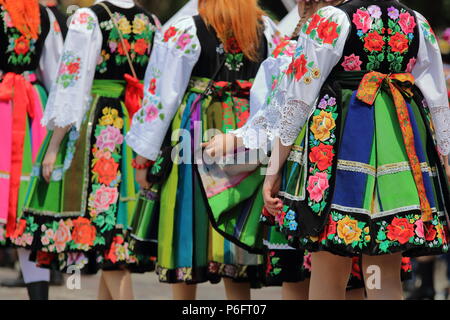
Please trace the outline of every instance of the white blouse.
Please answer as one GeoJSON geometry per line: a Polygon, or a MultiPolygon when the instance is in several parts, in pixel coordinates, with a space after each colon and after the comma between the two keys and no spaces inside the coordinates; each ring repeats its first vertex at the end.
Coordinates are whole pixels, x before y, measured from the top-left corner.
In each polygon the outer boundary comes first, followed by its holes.
{"type": "MultiPolygon", "coordinates": [[[[157,33],[154,46],[146,73],[145,80],[145,94],[142,107],[134,116],[131,128],[126,137],[127,144],[138,154],[148,159],[155,160],[159,154],[163,142],[172,120],[180,105],[188,86],[192,71],[200,56],[201,48],[194,20],[191,16],[181,19],[164,33],[157,33]]],[[[264,33],[268,43],[270,53],[273,49],[278,35],[275,24],[268,18],[264,16],[265,29],[264,33]]]]}
{"type": "MultiPolygon", "coordinates": [[[[295,63],[300,56],[305,58],[308,67],[320,72],[319,76],[299,79],[289,76],[284,73],[282,78],[271,94],[271,98],[260,108],[242,128],[234,132],[238,136],[242,137],[246,146],[253,149],[261,148],[267,152],[275,138],[279,138],[282,144],[286,146],[293,144],[302,128],[315,109],[316,100],[324,83],[342,56],[347,37],[351,29],[350,22],[346,14],[342,10],[330,6],[319,10],[324,19],[335,21],[340,26],[340,37],[332,44],[321,44],[307,36],[303,30],[300,34],[299,39],[292,62],[295,63]]],[[[416,84],[423,94],[430,109],[433,123],[435,128],[438,147],[441,154],[448,154],[450,150],[450,112],[442,62],[439,49],[431,30],[425,19],[417,13],[420,30],[420,48],[416,64],[412,72],[416,79],[416,84]]]]}
{"type": "Polygon", "coordinates": [[[58,66],[58,62],[62,53],[63,49],[63,39],[60,28],[55,17],[53,13],[50,9],[46,8],[46,10],[48,13],[50,24],[50,30],[45,40],[43,50],[40,59],[38,69],[36,73],[38,78],[44,85],[48,92],[51,88],[51,87],[55,80],[57,75],[58,66]]]}
{"type": "MultiPolygon", "coordinates": [[[[79,62],[79,69],[76,77],[68,81],[57,78],[52,87],[42,122],[50,131],[57,127],[64,127],[72,125],[79,129],[91,102],[91,91],[98,61],[102,48],[103,36],[100,27],[97,15],[89,8],[83,8],[76,11],[71,20],[64,46],[63,53],[59,63],[59,71],[65,70],[67,64],[73,62],[79,62]]],[[[119,7],[127,9],[132,7],[136,4],[131,0],[115,0],[109,2],[119,7]]],[[[154,21],[159,25],[157,18],[153,16],[154,21]]]]}

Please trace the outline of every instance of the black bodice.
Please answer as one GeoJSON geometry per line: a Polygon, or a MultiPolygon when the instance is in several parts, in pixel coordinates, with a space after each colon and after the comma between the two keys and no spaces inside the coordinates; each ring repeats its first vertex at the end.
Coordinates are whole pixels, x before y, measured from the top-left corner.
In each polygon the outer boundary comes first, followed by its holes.
{"type": "Polygon", "coordinates": [[[361,70],[376,71],[387,73],[411,72],[417,57],[420,43],[419,36],[419,25],[414,11],[395,0],[351,0],[339,6],[348,16],[351,25],[351,29],[344,49],[342,58],[336,66],[334,71],[350,71],[361,70]]]}
{"type": "Polygon", "coordinates": [[[40,12],[41,22],[40,33],[38,39],[29,39],[22,35],[12,24],[11,18],[8,12],[2,8],[0,15],[0,70],[4,73],[13,72],[19,74],[29,71],[34,71],[38,68],[45,41],[50,30],[50,23],[48,14],[44,6],[40,6],[40,12]]]}
{"type": "Polygon", "coordinates": [[[125,73],[132,74],[126,55],[126,51],[128,51],[138,78],[143,80],[153,43],[156,27],[155,22],[151,14],[139,6],[135,6],[128,9],[115,6],[110,3],[105,1],[105,3],[113,14],[115,20],[124,38],[125,46],[123,46],[119,35],[108,13],[102,5],[94,5],[91,8],[98,18],[99,23],[103,38],[102,48],[100,56],[97,64],[95,78],[102,79],[123,80],[125,73]]]}
{"type": "Polygon", "coordinates": [[[200,57],[194,68],[192,75],[197,77],[210,78],[215,74],[223,59],[226,59],[225,65],[221,68],[219,73],[214,80],[219,81],[226,81],[231,82],[237,80],[247,80],[254,79],[262,62],[268,57],[268,43],[262,31],[261,36],[259,50],[259,61],[255,62],[247,59],[236,44],[234,52],[224,52],[223,45],[217,36],[213,28],[208,28],[201,17],[198,15],[194,17],[197,30],[197,36],[202,47],[200,57]]]}

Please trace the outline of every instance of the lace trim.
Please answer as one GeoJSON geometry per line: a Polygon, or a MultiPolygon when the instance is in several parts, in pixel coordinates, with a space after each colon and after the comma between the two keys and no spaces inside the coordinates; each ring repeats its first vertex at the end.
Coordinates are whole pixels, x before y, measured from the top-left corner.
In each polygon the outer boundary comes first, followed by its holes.
{"type": "Polygon", "coordinates": [[[450,154],[450,108],[447,106],[430,106],[429,108],[436,134],[437,144],[438,149],[441,154],[446,155],[450,154]]]}
{"type": "Polygon", "coordinates": [[[266,240],[263,240],[263,244],[269,249],[274,250],[294,250],[296,249],[292,247],[287,244],[275,244],[270,242],[266,240]]]}
{"type": "MultiPolygon", "coordinates": [[[[378,218],[405,212],[419,210],[420,212],[420,207],[419,205],[409,206],[402,207],[386,211],[385,211],[374,213],[369,210],[361,208],[350,207],[338,205],[339,204],[332,204],[330,208],[345,212],[352,213],[357,213],[367,215],[372,219],[378,218]]],[[[432,212],[435,213],[437,212],[436,208],[432,208],[432,212]]],[[[441,215],[440,211],[438,214],[441,215]]]]}
{"type": "MultiPolygon", "coordinates": [[[[337,170],[356,172],[362,173],[376,177],[408,171],[411,171],[411,168],[408,162],[402,162],[383,165],[377,168],[367,164],[363,163],[345,160],[338,160],[337,170]]],[[[431,177],[437,173],[426,163],[424,162],[420,164],[423,173],[428,173],[431,177]]]]}
{"type": "Polygon", "coordinates": [[[258,111],[254,117],[244,126],[241,129],[233,131],[232,133],[243,139],[243,143],[248,148],[253,149],[262,148],[266,153],[272,141],[278,136],[282,144],[286,146],[291,145],[294,143],[301,129],[306,122],[314,108],[302,100],[292,99],[286,99],[286,91],[280,91],[275,92],[268,106],[258,111]]]}
{"type": "Polygon", "coordinates": [[[288,159],[286,160],[293,162],[295,162],[301,164],[303,163],[304,149],[303,147],[294,147],[290,153],[288,159]]]}

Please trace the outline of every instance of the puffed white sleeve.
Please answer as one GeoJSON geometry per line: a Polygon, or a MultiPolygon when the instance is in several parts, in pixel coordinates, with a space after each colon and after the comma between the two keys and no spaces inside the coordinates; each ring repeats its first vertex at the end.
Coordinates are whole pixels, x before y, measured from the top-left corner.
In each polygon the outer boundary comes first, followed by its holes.
{"type": "Polygon", "coordinates": [[[277,26],[273,20],[269,17],[267,16],[263,16],[264,30],[264,35],[267,41],[268,49],[268,53],[269,57],[270,55],[274,49],[278,46],[285,37],[279,30],[277,26]]]}
{"type": "Polygon", "coordinates": [[[134,115],[131,127],[126,137],[127,144],[138,154],[150,160],[156,160],[167,132],[174,116],[180,105],[188,86],[192,71],[199,58],[201,50],[200,43],[197,36],[195,22],[191,16],[180,20],[164,32],[157,32],[154,45],[146,72],[145,79],[143,104],[140,110],[134,115]]]}
{"type": "Polygon", "coordinates": [[[98,58],[100,54],[102,42],[102,34],[99,26],[97,17],[93,11],[87,8],[77,10],[73,16],[64,45],[63,52],[60,59],[55,81],[52,86],[42,122],[50,131],[57,127],[65,127],[70,125],[74,125],[79,129],[91,100],[91,90],[98,58]]]}
{"type": "Polygon", "coordinates": [[[57,20],[53,13],[50,9],[46,8],[49,18],[50,25],[50,29],[48,34],[45,40],[43,49],[39,65],[37,72],[39,79],[43,82],[46,89],[50,91],[52,85],[55,81],[57,74],[58,67],[58,63],[61,57],[63,49],[64,42],[60,27],[57,20]]]}
{"type": "Polygon", "coordinates": [[[277,85],[270,94],[270,98],[262,108],[240,129],[233,133],[242,138],[246,147],[253,149],[260,148],[267,152],[274,139],[279,138],[284,146],[292,145],[310,115],[314,111],[316,101],[322,87],[332,70],[341,58],[347,37],[351,27],[347,15],[340,9],[329,6],[321,9],[304,25],[300,33],[298,43],[288,68],[283,74],[277,85]]]}
{"type": "Polygon", "coordinates": [[[436,134],[437,146],[440,153],[444,155],[448,155],[450,151],[450,113],[448,97],[442,59],[437,40],[434,33],[426,19],[420,14],[416,12],[420,31],[420,44],[419,51],[416,63],[412,71],[417,86],[421,91],[428,105],[436,134]]]}
{"type": "Polygon", "coordinates": [[[291,61],[296,45],[296,41],[291,40],[282,40],[269,57],[262,62],[254,81],[250,93],[250,118],[253,116],[270,101],[270,95],[272,91],[277,85],[282,76],[286,71],[291,61]]]}

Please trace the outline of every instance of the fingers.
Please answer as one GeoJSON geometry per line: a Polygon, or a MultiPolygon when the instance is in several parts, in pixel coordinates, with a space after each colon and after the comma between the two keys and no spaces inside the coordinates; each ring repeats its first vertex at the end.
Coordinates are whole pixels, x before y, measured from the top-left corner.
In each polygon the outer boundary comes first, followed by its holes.
{"type": "Polygon", "coordinates": [[[283,205],[281,200],[272,196],[272,192],[270,188],[264,188],[263,191],[263,195],[265,206],[267,210],[270,214],[275,215],[279,213],[282,209],[283,205]]]}
{"type": "Polygon", "coordinates": [[[42,170],[43,168],[43,173],[42,171],[43,177],[47,183],[51,183],[50,182],[51,175],[53,171],[53,164],[44,164],[42,170]]]}

